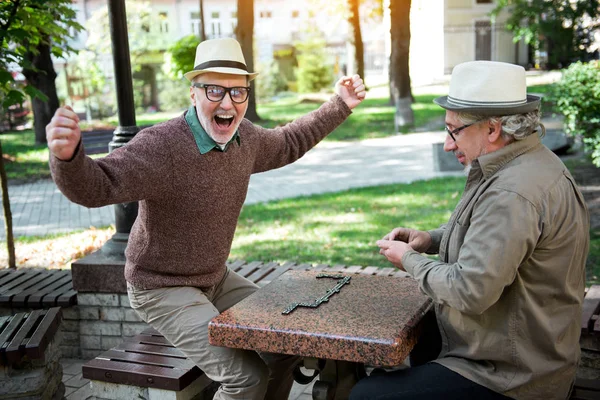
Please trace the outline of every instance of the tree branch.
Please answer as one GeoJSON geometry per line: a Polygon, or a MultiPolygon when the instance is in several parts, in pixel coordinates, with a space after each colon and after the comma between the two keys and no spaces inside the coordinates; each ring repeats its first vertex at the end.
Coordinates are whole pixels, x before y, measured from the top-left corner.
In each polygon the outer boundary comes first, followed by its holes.
{"type": "Polygon", "coordinates": [[[14,21],[18,8],[20,4],[21,0],[14,0],[13,3],[13,7],[11,11],[10,15],[4,24],[0,25],[0,48],[4,46],[4,41],[8,33],[8,30],[14,21]]]}

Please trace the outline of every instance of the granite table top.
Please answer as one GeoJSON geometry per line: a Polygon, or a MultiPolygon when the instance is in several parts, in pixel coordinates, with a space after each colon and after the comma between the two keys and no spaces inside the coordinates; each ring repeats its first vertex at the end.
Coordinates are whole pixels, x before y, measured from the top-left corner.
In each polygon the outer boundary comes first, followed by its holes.
{"type": "Polygon", "coordinates": [[[316,278],[325,271],[289,270],[275,280],[213,319],[209,324],[209,341],[213,345],[303,356],[364,363],[375,366],[394,366],[402,363],[416,343],[419,331],[419,322],[432,306],[432,300],[421,293],[416,282],[411,278],[366,275],[331,272],[326,274],[333,277],[316,278]],[[329,298],[314,309],[301,306],[286,314],[285,310],[295,303],[313,303],[324,296],[329,298]],[[344,277],[351,277],[345,285],[342,281],[344,277]],[[340,291],[332,291],[335,287],[340,291]]]}

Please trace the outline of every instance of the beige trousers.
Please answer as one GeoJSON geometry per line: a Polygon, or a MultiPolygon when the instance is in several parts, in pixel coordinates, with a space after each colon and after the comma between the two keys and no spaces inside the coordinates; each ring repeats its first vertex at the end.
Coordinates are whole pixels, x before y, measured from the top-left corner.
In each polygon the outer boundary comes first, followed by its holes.
{"type": "Polygon", "coordinates": [[[288,398],[293,382],[292,371],[301,359],[293,356],[264,353],[258,354],[252,351],[213,346],[208,343],[208,324],[210,320],[257,290],[258,286],[228,268],[224,277],[217,285],[203,290],[193,287],[169,287],[147,290],[138,289],[128,283],[127,288],[131,305],[141,318],[160,333],[199,367],[212,380],[222,384],[213,399],[276,400],[284,400],[288,398]]]}

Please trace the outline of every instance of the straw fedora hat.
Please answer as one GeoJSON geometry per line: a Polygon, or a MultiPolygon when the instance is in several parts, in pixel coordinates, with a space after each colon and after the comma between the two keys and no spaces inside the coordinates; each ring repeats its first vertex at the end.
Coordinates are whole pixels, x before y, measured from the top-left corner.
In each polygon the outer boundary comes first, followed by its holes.
{"type": "Polygon", "coordinates": [[[195,76],[209,72],[213,72],[248,76],[250,81],[259,74],[248,71],[241,47],[237,40],[230,38],[220,38],[203,41],[197,46],[194,65],[194,69],[184,74],[187,79],[191,81],[195,76]]]}
{"type": "Polygon", "coordinates": [[[488,61],[473,61],[460,64],[454,67],[451,78],[449,90],[449,95],[436,98],[434,102],[445,109],[457,112],[465,112],[483,115],[497,116],[526,113],[538,109],[540,105],[540,97],[526,94],[526,86],[525,71],[523,67],[509,63],[488,61]]]}

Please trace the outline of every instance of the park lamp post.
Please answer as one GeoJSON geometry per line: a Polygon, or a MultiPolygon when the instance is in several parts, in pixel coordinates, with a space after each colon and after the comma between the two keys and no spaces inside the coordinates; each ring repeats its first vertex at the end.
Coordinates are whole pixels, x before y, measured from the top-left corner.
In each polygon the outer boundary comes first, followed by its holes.
{"type": "MultiPolygon", "coordinates": [[[[138,210],[138,202],[114,204],[116,232],[111,239],[107,241],[101,249],[71,264],[73,287],[78,293],[126,293],[126,283],[124,277],[125,255],[124,253],[132,226],[137,216],[138,210]]],[[[125,145],[132,139],[139,130],[136,123],[133,95],[133,89],[125,6],[125,0],[108,0],[108,7],[114,67],[119,123],[109,144],[109,152],[125,145]]]]}

